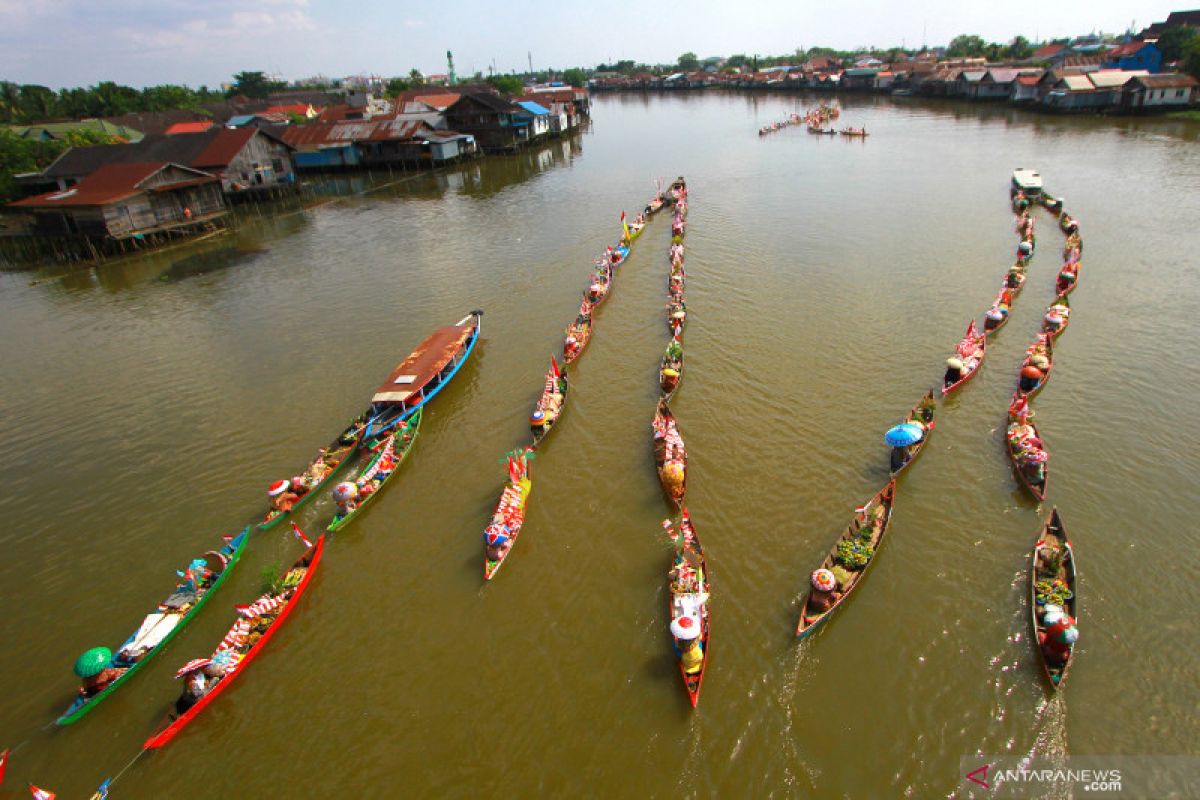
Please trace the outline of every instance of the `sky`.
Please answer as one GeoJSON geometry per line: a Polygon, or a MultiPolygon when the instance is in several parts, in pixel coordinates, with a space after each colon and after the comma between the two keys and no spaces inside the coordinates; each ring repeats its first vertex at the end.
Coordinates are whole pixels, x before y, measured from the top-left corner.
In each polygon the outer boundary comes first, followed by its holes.
{"type": "Polygon", "coordinates": [[[292,80],[317,75],[336,77],[361,74],[406,75],[413,67],[427,74],[446,72],[445,52],[452,49],[458,73],[526,71],[531,60],[535,69],[587,66],[623,59],[647,63],[673,63],[685,51],[704,56],[740,54],[780,55],[819,45],[846,50],[873,47],[944,45],[960,33],[978,34],[988,41],[1008,41],[1018,34],[1032,40],[1141,28],[1191,6],[1153,0],[1132,4],[1115,0],[1010,0],[1004,3],[973,0],[928,0],[919,4],[880,0],[694,0],[688,4],[619,0],[602,2],[459,0],[440,4],[377,0],[0,0],[0,80],[47,85],[53,88],[93,85],[106,79],[137,87],[166,83],[218,86],[242,70],[259,70],[292,80]]]}

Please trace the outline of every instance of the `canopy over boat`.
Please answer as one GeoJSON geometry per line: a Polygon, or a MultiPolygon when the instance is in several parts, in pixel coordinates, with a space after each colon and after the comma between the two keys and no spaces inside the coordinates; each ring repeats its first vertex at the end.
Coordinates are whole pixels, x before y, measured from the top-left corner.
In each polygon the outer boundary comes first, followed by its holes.
{"type": "Polygon", "coordinates": [[[1043,181],[1042,177],[1036,170],[1024,168],[1016,168],[1012,175],[1012,182],[1014,187],[1028,194],[1037,194],[1041,192],[1043,188],[1043,181]]]}
{"type": "Polygon", "coordinates": [[[440,328],[428,337],[390,373],[387,379],[376,391],[371,400],[372,404],[385,403],[402,403],[427,384],[465,347],[477,324],[477,316],[471,315],[454,325],[440,328]]]}

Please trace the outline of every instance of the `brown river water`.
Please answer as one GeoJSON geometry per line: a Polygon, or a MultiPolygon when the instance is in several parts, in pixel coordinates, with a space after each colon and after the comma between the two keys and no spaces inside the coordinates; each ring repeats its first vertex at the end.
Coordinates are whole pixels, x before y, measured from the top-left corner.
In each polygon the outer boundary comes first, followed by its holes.
{"type": "MultiPolygon", "coordinates": [[[[175,569],[259,517],[268,483],[298,471],[364,404],[387,372],[433,329],[484,308],[483,334],[472,360],[426,410],[422,433],[402,471],[359,520],[331,538],[311,589],[254,664],[168,747],[138,759],[113,787],[113,798],[206,797],[948,797],[962,784],[959,759],[974,754],[1196,754],[1200,732],[1196,597],[1200,365],[1192,334],[1200,301],[1200,129],[1184,122],[1045,118],[997,107],[851,97],[838,124],[868,127],[867,141],[809,136],[800,126],[759,138],[756,128],[806,104],[800,97],[718,95],[596,97],[591,129],[575,139],[362,193],[363,175],[327,179],[341,197],[308,211],[251,219],[234,236],[95,269],[0,272],[0,514],[1,747],[17,745],[1,796],[21,796],[25,780],[79,798],[128,764],[180,690],[174,669],[211,651],[268,570],[293,561],[301,548],[285,528],[255,534],[237,571],[192,624],[122,689],[72,728],[45,729],[73,694],[72,661],[87,647],[119,644],[173,585],[175,569]],[[533,462],[533,492],[522,536],[496,581],[483,585],[481,533],[503,483],[502,455],[528,437],[527,418],[596,256],[654,191],[654,177],[689,179],[687,370],[673,406],[691,455],[688,504],[707,551],[714,589],[712,658],[698,709],[690,709],[669,647],[665,577],[672,554],[659,523],[669,513],[653,471],[650,428],[663,349],[669,219],[653,219],[620,270],[589,347],[572,368],[568,410],[533,462]],[[977,377],[939,410],[937,429],[920,461],[900,479],[890,535],[859,590],[817,634],[798,645],[793,634],[806,579],[851,516],[887,479],[883,435],[941,377],[945,357],[994,296],[1018,242],[1006,186],[1016,166],[1035,166],[1081,224],[1084,262],[1070,326],[1057,342],[1054,375],[1033,405],[1052,459],[1049,497],[1041,508],[1016,484],[1002,442],[1005,408],[1053,287],[1063,236],[1043,210],[1028,282],[977,377]],[[1057,505],[1078,552],[1081,639],[1065,690],[1050,694],[1029,641],[1027,559],[1049,506],[1057,505]]],[[[299,515],[313,537],[333,511],[325,500],[299,515]]]]}

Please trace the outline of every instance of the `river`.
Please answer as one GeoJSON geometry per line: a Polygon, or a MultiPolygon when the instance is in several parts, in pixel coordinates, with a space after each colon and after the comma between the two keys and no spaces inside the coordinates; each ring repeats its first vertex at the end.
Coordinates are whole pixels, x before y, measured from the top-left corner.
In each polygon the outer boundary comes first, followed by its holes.
{"type": "MultiPolygon", "coordinates": [[[[353,194],[362,176],[340,179],[342,194],[311,210],[248,220],[234,236],[98,268],[0,273],[0,294],[1,565],[0,747],[23,743],[8,767],[9,789],[28,779],[68,797],[84,796],[131,761],[180,689],[174,669],[213,650],[234,614],[301,547],[285,529],[255,534],[237,572],[191,626],[124,688],[72,728],[39,731],[70,701],[78,652],[121,642],[172,586],[174,569],[259,517],[269,482],[294,473],[360,409],[387,372],[433,329],[484,308],[482,343],[456,379],[427,409],[422,433],[402,472],[362,518],[332,538],[311,589],[253,666],[170,746],[134,762],[112,797],[687,797],[947,797],[961,784],[960,758],[977,754],[1196,754],[1200,623],[1187,611],[1198,573],[1195,476],[1200,473],[1200,361],[1191,336],[1200,302],[1200,132],[1184,122],[1041,117],[996,106],[851,96],[838,124],[868,127],[867,141],[809,136],[800,126],[759,138],[755,130],[816,98],[702,94],[597,96],[590,130],[575,139],[353,194]],[[573,367],[569,408],[535,459],[528,522],[502,573],[483,586],[481,532],[502,485],[502,455],[526,439],[528,415],[596,256],[653,193],[655,177],[689,180],[687,370],[673,406],[691,455],[688,504],[709,556],[713,589],[713,653],[698,710],[688,706],[666,635],[667,508],[653,471],[650,434],[662,350],[669,219],[652,220],[619,273],[588,350],[573,367]],[[935,383],[970,318],[981,319],[1016,249],[1007,179],[1016,166],[1035,166],[1081,224],[1084,261],[1070,328],[1057,341],[1054,375],[1034,403],[1051,458],[1050,496],[1041,508],[1017,486],[1002,444],[1006,404],[1052,291],[1063,236],[1043,210],[1027,285],[976,378],[939,410],[937,430],[920,461],[900,479],[891,533],[860,590],[821,631],[798,645],[792,634],[808,576],[858,506],[887,481],[887,449],[880,437],[935,383]],[[1080,645],[1064,691],[1048,691],[1028,636],[1027,557],[1050,505],[1058,506],[1079,557],[1080,645]]],[[[323,503],[300,515],[313,536],[330,511],[323,503]]]]}

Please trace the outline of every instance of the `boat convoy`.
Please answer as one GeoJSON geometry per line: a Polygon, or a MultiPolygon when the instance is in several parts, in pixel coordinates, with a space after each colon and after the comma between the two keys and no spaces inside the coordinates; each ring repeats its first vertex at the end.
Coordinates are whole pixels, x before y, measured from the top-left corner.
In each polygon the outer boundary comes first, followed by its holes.
{"type": "Polygon", "coordinates": [[[763,126],[757,131],[760,138],[792,126],[804,124],[809,134],[834,136],[840,135],[848,137],[865,139],[869,135],[865,128],[846,127],[840,130],[824,127],[840,117],[841,109],[837,104],[829,105],[823,103],[818,107],[806,110],[803,115],[791,112],[783,119],[763,126]]]}
{"type": "MultiPolygon", "coordinates": [[[[483,311],[474,310],[454,324],[435,330],[389,373],[360,413],[293,478],[277,481],[268,488],[270,507],[256,529],[269,531],[330,486],[339,474],[352,475],[331,488],[335,514],[314,544],[292,520],[291,528],[306,549],[260,598],[236,608],[236,621],[210,656],[186,662],[176,673],[183,682],[182,693],[142,752],[164,746],[201,713],[250,663],[300,602],[321,560],[327,535],[347,527],[394,478],[417,439],[425,406],[451,381],[471,355],[479,338],[483,311]]],[[[688,189],[682,177],[657,193],[631,223],[621,214],[621,239],[597,258],[576,317],[565,329],[561,364],[552,356],[529,420],[531,442],[506,454],[506,472],[495,509],[484,528],[484,580],[492,581],[511,554],[524,523],[532,488],[531,465],[538,448],[561,419],[569,394],[568,366],[580,358],[592,337],[596,311],[610,295],[616,275],[648,221],[664,207],[672,210],[665,312],[668,340],[658,370],[659,394],[651,424],[653,461],[671,515],[661,525],[674,546],[667,575],[669,622],[672,648],[691,706],[696,707],[711,653],[711,587],[708,563],[686,501],[688,452],[670,403],[680,388],[684,370],[683,332],[687,319],[684,260],[688,189]]],[[[955,396],[982,366],[989,341],[1007,323],[1011,307],[1024,285],[1035,244],[1032,210],[1036,203],[1055,214],[1066,237],[1062,266],[1055,278],[1055,295],[1022,362],[1003,437],[1018,482],[1040,503],[1047,495],[1049,457],[1029,403],[1044,388],[1052,368],[1056,343],[1073,313],[1067,296],[1078,283],[1082,245],[1077,222],[1063,211],[1063,201],[1045,194],[1039,173],[1020,168],[1013,173],[1011,196],[1020,238],[1016,257],[979,329],[974,318],[946,364],[941,397],[955,396]]],[[[855,509],[849,524],[811,573],[800,604],[796,638],[810,638],[859,588],[889,533],[898,481],[925,448],[936,426],[937,402],[932,388],[884,438],[891,447],[888,482],[864,505],[855,509]]],[[[56,724],[72,725],[123,685],[196,616],[237,565],[250,539],[250,527],[180,569],[173,589],[114,653],[103,646],[86,651],[75,663],[82,685],[56,724]]],[[[1066,677],[1078,635],[1075,557],[1057,509],[1050,509],[1032,554],[1030,604],[1036,644],[1051,687],[1059,689],[1066,677]]],[[[837,109],[822,106],[808,121],[837,117],[837,109]]],[[[1,771],[8,751],[0,755],[1,771]]]]}

